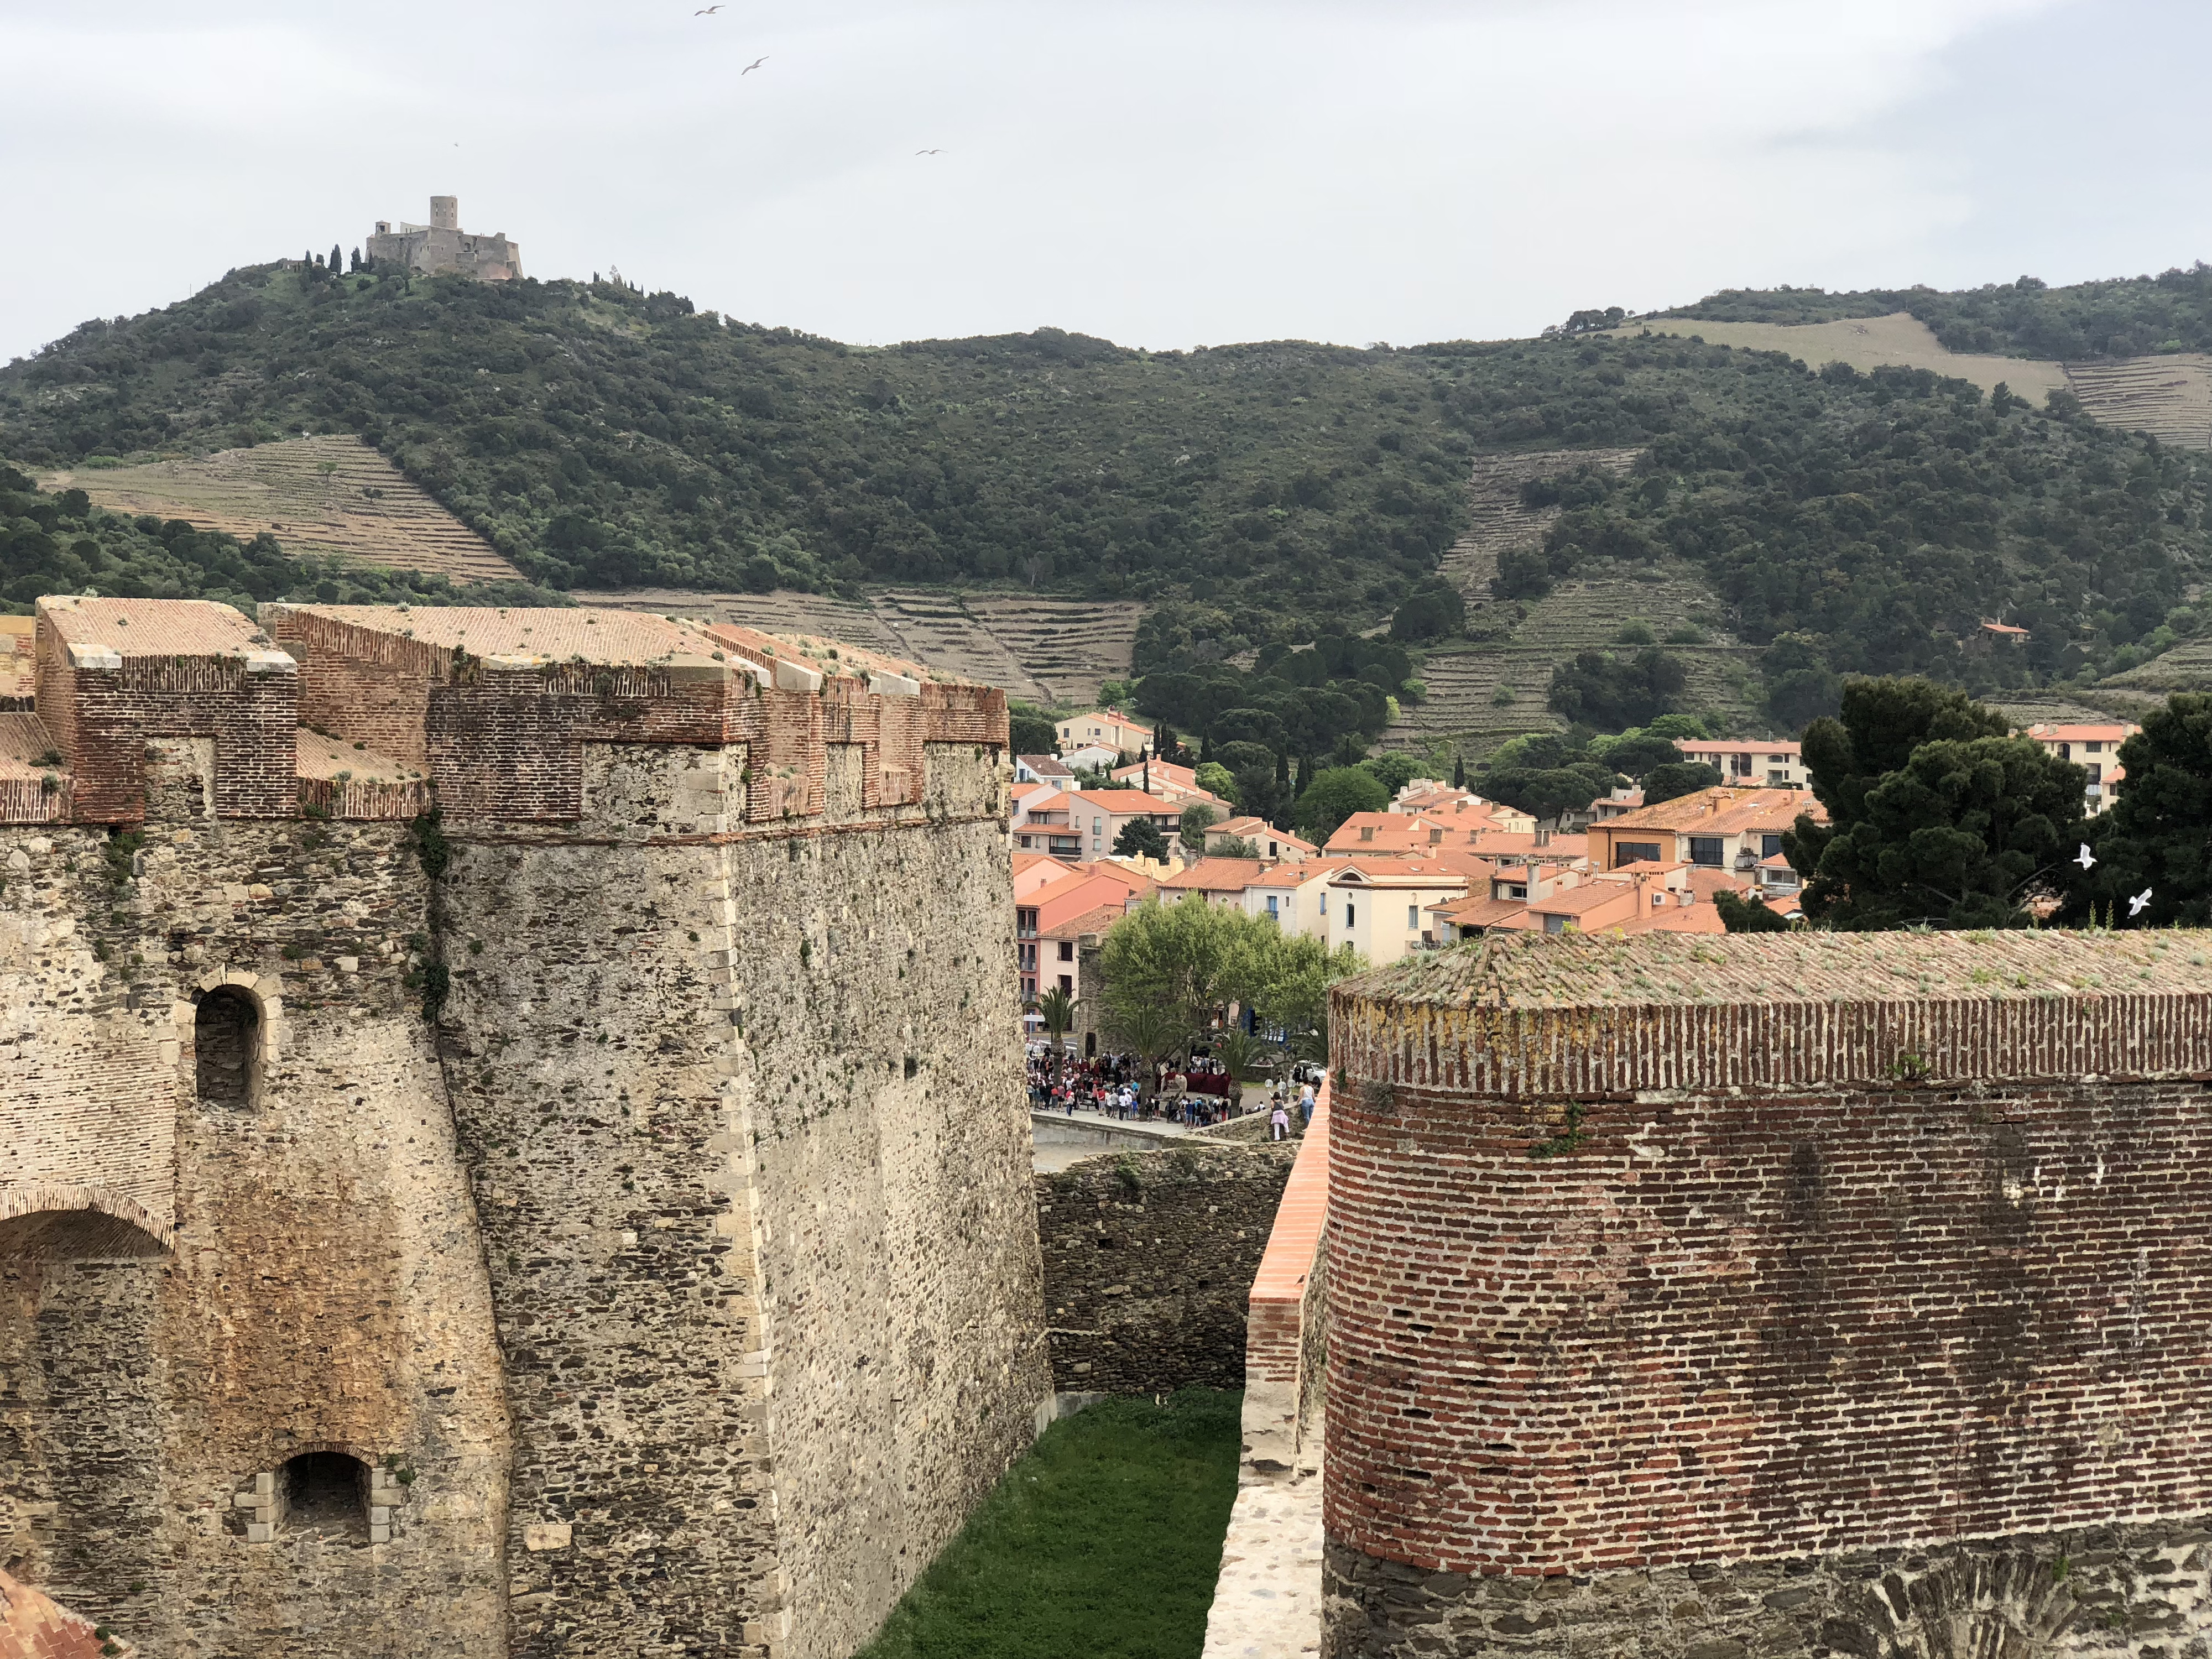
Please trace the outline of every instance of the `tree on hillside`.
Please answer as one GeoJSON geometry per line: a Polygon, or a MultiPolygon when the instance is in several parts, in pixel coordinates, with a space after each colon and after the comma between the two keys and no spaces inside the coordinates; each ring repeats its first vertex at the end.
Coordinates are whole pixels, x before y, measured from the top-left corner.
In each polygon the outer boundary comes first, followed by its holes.
{"type": "Polygon", "coordinates": [[[1547,697],[1548,706],[1571,722],[1613,732],[1642,725],[1673,709],[1686,685],[1686,672],[1678,659],[1656,647],[1647,647],[1627,657],[1590,649],[1578,653],[1573,662],[1555,668],[1547,697]]]}
{"type": "Polygon", "coordinates": [[[1324,844],[1346,818],[1357,812],[1385,811],[1389,802],[1389,793],[1372,772],[1357,765],[1332,768],[1318,773],[1298,799],[1293,811],[1299,834],[1317,845],[1324,844]]]}
{"type": "Polygon", "coordinates": [[[1653,767],[1641,781],[1644,806],[1654,806],[1705,789],[1720,787],[1724,781],[1719,769],[1707,763],[1680,762],[1653,767]]]}
{"type": "Polygon", "coordinates": [[[1592,755],[1604,764],[1632,779],[1641,779],[1656,769],[1681,765],[1686,758],[1673,738],[1638,729],[1614,738],[1596,739],[1589,745],[1592,755]]]}
{"type": "Polygon", "coordinates": [[[1016,755],[1053,755],[1056,750],[1056,729],[1049,716],[1032,705],[1009,699],[1008,707],[1011,750],[1016,755]]]}
{"type": "Polygon", "coordinates": [[[1465,600],[1457,589],[1438,579],[1425,585],[1401,602],[1392,618],[1389,638],[1399,642],[1418,642],[1443,639],[1460,633],[1465,623],[1465,600]]]}
{"type": "Polygon", "coordinates": [[[1544,821],[1555,821],[1565,813],[1579,810],[1607,795],[1618,785],[1615,773],[1601,763],[1587,760],[1558,767],[1510,767],[1493,769],[1480,780],[1483,794],[1544,821]]]}
{"type": "Polygon", "coordinates": [[[1208,829],[1218,820],[1215,810],[1205,802],[1193,802],[1183,809],[1180,815],[1178,829],[1180,840],[1186,851],[1201,854],[1206,850],[1208,829]]]}
{"type": "Polygon", "coordinates": [[[1194,768],[1194,779],[1199,787],[1234,805],[1241,805],[1235,781],[1229,769],[1215,762],[1209,761],[1194,768]]]}
{"type": "Polygon", "coordinates": [[[2212,922],[2212,695],[2184,692],[2143,717],[2143,731],[2125,739],[2117,758],[2127,775],[2114,805],[2093,823],[2089,836],[2097,863],[2086,872],[2076,865],[2068,867],[2069,892],[2060,916],[2069,921],[2087,921],[2091,911],[2117,925],[2206,927],[2212,922]],[[2130,916],[2125,900],[2148,890],[2150,901],[2139,916],[2130,916]]]}
{"type": "Polygon", "coordinates": [[[1411,757],[1401,751],[1387,751],[1367,758],[1362,765],[1381,782],[1389,795],[1393,797],[1423,772],[1420,765],[1411,757]]]}
{"type": "Polygon", "coordinates": [[[1131,819],[1116,836],[1111,851],[1117,857],[1139,857],[1164,861],[1170,854],[1165,836],[1150,817],[1138,817],[1131,819]]]}
{"type": "Polygon", "coordinates": [[[1209,850],[1213,856],[1227,858],[1257,859],[1261,856],[1258,845],[1252,840],[1236,835],[1216,835],[1210,838],[1209,850]]]}
{"type": "Polygon", "coordinates": [[[1466,786],[1466,774],[1464,755],[1455,755],[1452,778],[1452,787],[1456,789],[1463,789],[1466,786]]]}

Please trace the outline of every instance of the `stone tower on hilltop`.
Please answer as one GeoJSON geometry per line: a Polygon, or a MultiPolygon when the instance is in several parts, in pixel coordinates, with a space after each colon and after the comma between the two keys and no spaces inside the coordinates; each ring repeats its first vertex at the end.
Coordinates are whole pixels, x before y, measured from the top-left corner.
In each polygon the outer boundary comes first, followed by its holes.
{"type": "Polygon", "coordinates": [[[500,233],[485,235],[464,233],[459,228],[458,198],[435,195],[430,198],[430,222],[427,226],[403,222],[395,232],[389,221],[378,221],[366,247],[371,263],[390,264],[427,274],[459,273],[484,281],[506,281],[522,277],[519,246],[500,233]]]}
{"type": "Polygon", "coordinates": [[[554,1659],[708,1652],[733,1659],[841,1659],[859,1646],[1030,1437],[1050,1389],[1014,994],[1002,696],[856,650],[616,611],[263,605],[259,623],[214,603],[63,598],[39,602],[35,709],[0,711],[0,1565],[154,1659],[224,1652],[313,1659],[554,1659]]]}

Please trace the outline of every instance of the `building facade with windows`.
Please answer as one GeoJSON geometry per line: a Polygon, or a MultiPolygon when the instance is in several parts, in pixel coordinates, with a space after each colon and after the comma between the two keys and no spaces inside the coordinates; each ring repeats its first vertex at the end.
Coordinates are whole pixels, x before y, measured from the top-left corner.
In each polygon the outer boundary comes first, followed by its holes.
{"type": "Polygon", "coordinates": [[[1724,785],[1803,787],[1809,782],[1803,765],[1801,743],[1792,740],[1761,739],[1728,739],[1724,740],[1680,740],[1676,744],[1687,761],[1711,765],[1721,773],[1724,785]]]}
{"type": "Polygon", "coordinates": [[[2098,816],[2110,807],[2125,773],[2118,760],[2118,751],[2126,738],[2142,731],[2140,725],[2117,721],[2094,724],[2044,723],[2029,726],[2024,733],[2057,758],[2079,766],[2084,773],[2084,811],[2089,816],[2098,816]]]}

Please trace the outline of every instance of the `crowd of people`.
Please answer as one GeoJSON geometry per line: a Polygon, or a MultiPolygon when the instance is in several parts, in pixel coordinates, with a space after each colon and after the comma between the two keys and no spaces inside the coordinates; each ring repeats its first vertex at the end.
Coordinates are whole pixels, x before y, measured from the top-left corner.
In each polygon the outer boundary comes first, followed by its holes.
{"type": "Polygon", "coordinates": [[[1272,1139],[1303,1132],[1311,1115],[1319,1069],[1302,1063],[1293,1066],[1285,1079],[1275,1083],[1264,1106],[1248,1108],[1219,1060],[1200,1054],[1182,1066],[1167,1060],[1158,1062],[1146,1087],[1144,1061],[1131,1055],[1054,1056],[1041,1044],[1032,1046],[1028,1065],[1028,1087],[1032,1110],[1061,1112],[1071,1116],[1080,1111],[1124,1121],[1179,1122],[1189,1128],[1206,1127],[1260,1109],[1268,1112],[1272,1139]]]}

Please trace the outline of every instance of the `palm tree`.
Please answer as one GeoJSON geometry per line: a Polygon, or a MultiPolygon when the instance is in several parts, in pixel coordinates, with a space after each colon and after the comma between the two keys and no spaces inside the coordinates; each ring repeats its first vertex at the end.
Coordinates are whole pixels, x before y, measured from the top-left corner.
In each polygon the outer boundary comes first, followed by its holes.
{"type": "Polygon", "coordinates": [[[1043,993],[1032,1006],[1044,1022],[1056,1070],[1060,1066],[1063,1055],[1062,1039],[1072,1028],[1078,1000],[1064,987],[1054,986],[1043,993]]]}
{"type": "Polygon", "coordinates": [[[1144,1061],[1143,1086],[1148,1091],[1153,1088],[1156,1065],[1162,1057],[1174,1051],[1188,1036],[1188,1027],[1178,1012],[1165,1003],[1150,1000],[1137,1000],[1109,1011],[1109,1029],[1115,1038],[1144,1061]]]}
{"type": "Polygon", "coordinates": [[[1245,1081],[1262,1070],[1268,1045],[1242,1030],[1231,1030],[1216,1044],[1216,1055],[1221,1061],[1231,1084],[1229,1104],[1232,1116],[1242,1110],[1242,1088],[1245,1081]]]}

